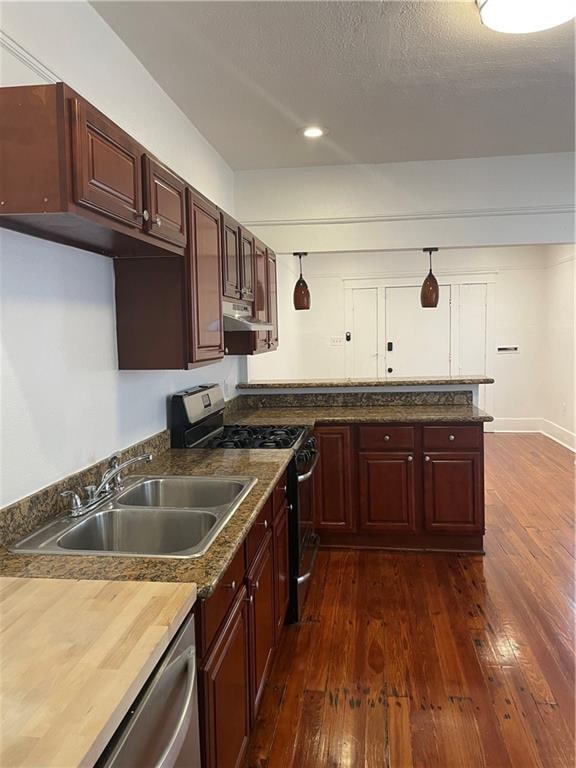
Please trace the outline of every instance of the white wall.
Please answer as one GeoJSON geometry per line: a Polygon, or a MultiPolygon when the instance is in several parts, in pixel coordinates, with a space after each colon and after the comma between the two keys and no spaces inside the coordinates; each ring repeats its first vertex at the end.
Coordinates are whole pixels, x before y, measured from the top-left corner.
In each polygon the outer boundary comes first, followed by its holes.
{"type": "Polygon", "coordinates": [[[430,245],[449,247],[468,247],[528,244],[572,243],[574,233],[574,155],[570,153],[549,154],[443,161],[340,166],[237,172],[235,176],[237,216],[279,252],[307,251],[334,252],[418,249],[430,245]]]}
{"type": "MultiPolygon", "coordinates": [[[[434,271],[437,276],[465,274],[476,275],[490,273],[495,279],[492,360],[488,373],[495,377],[493,409],[497,429],[541,430],[544,417],[574,433],[574,270],[573,249],[535,247],[459,249],[441,251],[435,256],[434,271]],[[495,354],[495,346],[517,343],[520,354],[495,354]]],[[[343,336],[346,330],[345,319],[344,283],[345,279],[411,277],[417,283],[425,275],[427,267],[426,257],[421,253],[379,252],[375,253],[311,253],[304,261],[304,273],[311,290],[312,308],[306,312],[295,312],[290,305],[293,284],[281,285],[281,301],[286,305],[286,319],[281,329],[281,342],[287,343],[293,356],[288,374],[278,372],[274,356],[262,356],[256,369],[248,368],[251,380],[264,380],[268,378],[345,378],[345,346],[331,346],[330,336],[343,336]],[[290,315],[297,320],[296,326],[291,324],[290,315]]]]}
{"type": "MultiPolygon", "coordinates": [[[[0,368],[1,372],[0,507],[166,427],[165,403],[167,394],[203,381],[223,383],[227,397],[233,395],[237,381],[246,377],[244,358],[233,358],[189,372],[121,372],[117,371],[112,259],[6,231],[0,231],[0,368]]],[[[79,91],[201,191],[234,214],[233,175],[229,167],[174,104],[104,21],[87,3],[23,3],[0,4],[0,82],[4,84],[31,84],[61,79],[79,91]]]]}

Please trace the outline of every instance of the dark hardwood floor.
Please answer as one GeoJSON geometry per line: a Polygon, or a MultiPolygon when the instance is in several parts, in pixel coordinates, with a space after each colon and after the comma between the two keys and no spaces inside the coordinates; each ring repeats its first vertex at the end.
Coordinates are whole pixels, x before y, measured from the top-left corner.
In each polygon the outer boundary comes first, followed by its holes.
{"type": "Polygon", "coordinates": [[[571,768],[574,764],[574,454],[541,435],[486,435],[486,487],[487,517],[486,556],[325,550],[320,553],[303,623],[287,628],[264,696],[245,764],[251,768],[389,768],[516,767],[571,768]]]}

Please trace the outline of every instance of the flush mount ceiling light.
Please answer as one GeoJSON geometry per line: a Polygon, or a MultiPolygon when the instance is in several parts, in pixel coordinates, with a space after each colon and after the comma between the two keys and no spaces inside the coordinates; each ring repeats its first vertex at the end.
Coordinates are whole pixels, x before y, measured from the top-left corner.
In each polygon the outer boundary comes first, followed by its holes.
{"type": "Polygon", "coordinates": [[[437,280],[432,271],[432,253],[437,252],[439,249],[430,247],[423,249],[423,252],[428,253],[429,257],[429,272],[422,285],[420,294],[421,306],[424,308],[433,308],[437,307],[439,299],[439,286],[437,280]]]}
{"type": "Polygon", "coordinates": [[[304,128],[302,132],[305,137],[311,139],[320,138],[325,134],[325,130],[318,126],[309,126],[304,128]]]}
{"type": "Polygon", "coordinates": [[[311,302],[310,292],[307,284],[302,275],[302,257],[308,254],[304,252],[299,252],[294,254],[294,256],[298,257],[300,262],[300,275],[295,285],[293,297],[294,307],[297,310],[310,310],[311,302]]]}
{"type": "Polygon", "coordinates": [[[576,3],[572,0],[476,0],[482,21],[486,26],[498,32],[522,34],[546,30],[562,24],[576,17],[576,3]]]}

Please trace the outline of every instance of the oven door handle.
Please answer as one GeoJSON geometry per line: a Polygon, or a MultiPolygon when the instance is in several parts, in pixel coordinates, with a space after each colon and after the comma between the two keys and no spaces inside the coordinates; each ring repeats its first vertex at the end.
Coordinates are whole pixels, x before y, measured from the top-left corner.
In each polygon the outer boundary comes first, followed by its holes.
{"type": "Polygon", "coordinates": [[[311,468],[305,473],[301,475],[298,475],[297,480],[298,478],[298,483],[302,483],[310,479],[312,475],[320,457],[319,452],[316,452],[314,460],[311,468]]]}
{"type": "Polygon", "coordinates": [[[314,548],[314,552],[310,566],[309,571],[304,574],[297,577],[296,582],[298,586],[303,584],[310,579],[311,576],[314,569],[316,559],[318,552],[319,541],[320,541],[318,534],[313,534],[314,548]]]}

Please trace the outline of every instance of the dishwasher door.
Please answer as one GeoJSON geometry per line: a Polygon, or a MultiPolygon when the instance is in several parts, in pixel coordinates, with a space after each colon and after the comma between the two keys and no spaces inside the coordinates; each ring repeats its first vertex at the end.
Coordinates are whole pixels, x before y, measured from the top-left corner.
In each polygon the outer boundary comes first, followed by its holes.
{"type": "Polygon", "coordinates": [[[194,618],[192,613],[186,620],[166,652],[162,660],[129,712],[97,764],[97,768],[200,768],[200,757],[194,627],[194,618]]]}

